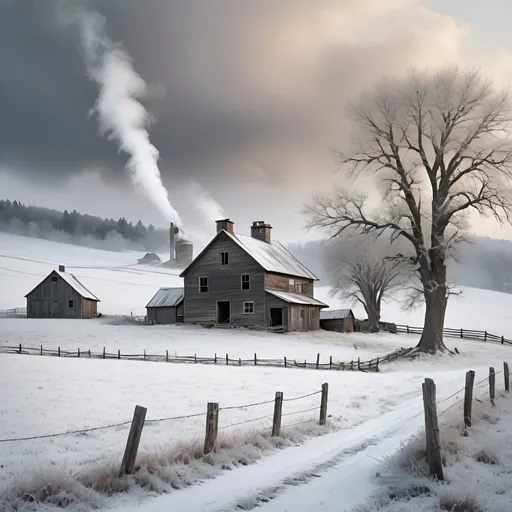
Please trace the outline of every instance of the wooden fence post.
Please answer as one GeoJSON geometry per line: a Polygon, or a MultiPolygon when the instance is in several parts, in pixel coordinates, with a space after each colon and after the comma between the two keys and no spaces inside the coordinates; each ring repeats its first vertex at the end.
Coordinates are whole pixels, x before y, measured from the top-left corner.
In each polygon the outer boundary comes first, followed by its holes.
{"type": "Polygon", "coordinates": [[[327,414],[328,392],[328,383],[326,383],[322,384],[321,398],[320,411],[319,424],[322,425],[326,425],[327,418],[327,414]]]}
{"type": "Polygon", "coordinates": [[[214,364],[217,364],[217,355],[215,352],[214,357],[214,364]]]}
{"type": "Polygon", "coordinates": [[[227,352],[225,356],[226,365],[230,364],[229,363],[229,358],[227,352]]]}
{"type": "Polygon", "coordinates": [[[166,350],[166,362],[170,361],[169,360],[168,355],[168,350],[166,350]]]}
{"type": "Polygon", "coordinates": [[[281,423],[282,415],[283,393],[278,391],[275,395],[274,410],[272,430],[272,437],[280,436],[281,423]]]}
{"type": "Polygon", "coordinates": [[[424,407],[425,425],[427,460],[429,467],[430,473],[440,481],[444,480],[441,453],[438,421],[436,401],[436,386],[432,379],[426,378],[422,386],[424,407]]]}
{"type": "Polygon", "coordinates": [[[361,370],[360,357],[358,359],[358,371],[359,371],[361,370]]]}
{"type": "Polygon", "coordinates": [[[144,348],[144,355],[143,356],[145,361],[146,359],[146,351],[144,348]]]}
{"type": "Polygon", "coordinates": [[[407,334],[409,334],[409,327],[407,324],[406,329],[407,334]]]}
{"type": "Polygon", "coordinates": [[[472,411],[473,385],[474,387],[475,372],[471,370],[466,373],[465,389],[464,402],[464,423],[465,427],[471,427],[472,411]]]}
{"type": "Polygon", "coordinates": [[[41,345],[40,350],[40,354],[42,357],[43,353],[43,345],[41,345]]]}
{"type": "Polygon", "coordinates": [[[257,363],[257,355],[258,354],[254,353],[254,364],[256,367],[257,363]]]}
{"type": "Polygon", "coordinates": [[[19,344],[18,353],[21,354],[22,350],[22,345],[21,343],[19,344]]]}
{"type": "Polygon", "coordinates": [[[489,389],[490,399],[491,405],[495,406],[495,370],[492,366],[489,369],[489,389]]]}
{"type": "Polygon", "coordinates": [[[332,369],[332,363],[333,365],[332,360],[332,356],[330,356],[329,361],[329,369],[333,370],[332,369]]]}
{"type": "Polygon", "coordinates": [[[320,357],[320,353],[317,353],[316,366],[316,367],[314,368],[319,369],[319,363],[320,357]]]}
{"type": "Polygon", "coordinates": [[[132,473],[134,468],[142,431],[145,419],[147,408],[136,405],[129,434],[124,454],[120,470],[120,476],[132,473]]]}
{"type": "MultiPolygon", "coordinates": [[[[61,353],[60,347],[58,347],[58,357],[60,357],[61,353]]],[[[20,347],[21,349],[21,344],[20,347]]]]}
{"type": "Polygon", "coordinates": [[[504,344],[504,337],[502,334],[501,340],[501,344],[504,344]]]}
{"type": "Polygon", "coordinates": [[[461,327],[460,332],[460,338],[463,338],[463,330],[461,327]]]}
{"type": "Polygon", "coordinates": [[[103,349],[103,359],[105,359],[106,351],[104,346],[103,349]]]}
{"type": "Polygon", "coordinates": [[[80,348],[77,349],[77,355],[79,359],[80,357],[80,348]]]}
{"type": "Polygon", "coordinates": [[[284,357],[284,366],[286,369],[287,365],[287,359],[285,355],[284,357]]]}
{"type": "Polygon", "coordinates": [[[510,384],[509,382],[510,378],[509,366],[507,362],[505,362],[503,363],[504,369],[504,379],[505,391],[508,392],[509,392],[509,388],[510,384]]]}
{"type": "Polygon", "coordinates": [[[242,366],[242,361],[240,357],[239,360],[239,366],[242,366]]]}
{"type": "Polygon", "coordinates": [[[197,364],[197,356],[195,352],[194,357],[194,363],[197,364]]]}
{"type": "Polygon", "coordinates": [[[487,331],[484,331],[484,342],[488,341],[487,340],[487,333],[488,335],[487,331]]]}
{"type": "Polygon", "coordinates": [[[206,427],[204,447],[203,451],[205,455],[213,451],[214,450],[217,437],[218,429],[219,403],[208,403],[207,406],[206,427]]]}
{"type": "Polygon", "coordinates": [[[118,359],[121,359],[121,356],[120,349],[118,349],[118,359]]]}
{"type": "Polygon", "coordinates": [[[380,359],[381,358],[377,357],[376,366],[376,372],[379,372],[379,365],[380,359]]]}
{"type": "Polygon", "coordinates": [[[88,353],[89,358],[91,358],[91,351],[89,348],[88,353]]]}

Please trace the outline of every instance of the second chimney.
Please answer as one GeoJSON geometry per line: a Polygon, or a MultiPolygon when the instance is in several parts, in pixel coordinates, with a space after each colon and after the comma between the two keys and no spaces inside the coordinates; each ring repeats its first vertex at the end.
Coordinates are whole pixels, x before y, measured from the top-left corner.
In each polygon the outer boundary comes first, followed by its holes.
{"type": "Polygon", "coordinates": [[[221,220],[217,220],[216,223],[217,233],[218,233],[222,230],[224,230],[232,234],[234,233],[234,222],[229,219],[223,219],[221,220]]]}
{"type": "Polygon", "coordinates": [[[65,272],[65,266],[63,265],[59,265],[59,272],[65,272]]]}
{"type": "Polygon", "coordinates": [[[251,237],[262,241],[267,243],[271,243],[271,232],[272,226],[269,224],[267,224],[263,221],[253,221],[251,228],[251,237]]]}

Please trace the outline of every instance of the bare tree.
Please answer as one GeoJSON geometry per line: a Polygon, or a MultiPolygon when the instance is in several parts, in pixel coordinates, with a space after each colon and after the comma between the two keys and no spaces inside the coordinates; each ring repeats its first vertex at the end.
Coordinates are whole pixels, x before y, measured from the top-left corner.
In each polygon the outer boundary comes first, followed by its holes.
{"type": "Polygon", "coordinates": [[[408,241],[414,252],[411,262],[418,276],[426,307],[423,333],[417,347],[418,351],[433,352],[445,350],[443,331],[449,288],[447,284],[446,261],[452,248],[463,240],[467,227],[467,214],[472,211],[482,216],[491,215],[499,222],[510,222],[512,213],[512,146],[509,138],[511,117],[509,91],[498,91],[476,71],[462,71],[450,68],[433,75],[413,73],[407,80],[383,83],[371,94],[349,110],[357,133],[357,148],[351,152],[338,153],[341,168],[348,168],[353,179],[364,173],[373,175],[380,187],[382,201],[378,208],[371,208],[367,195],[342,190],[329,197],[317,197],[307,210],[310,227],[325,228],[333,238],[344,232],[367,233],[389,232],[392,240],[401,239],[408,241]]]}
{"type": "Polygon", "coordinates": [[[366,243],[358,244],[355,249],[349,241],[345,239],[343,243],[332,252],[335,260],[334,273],[335,277],[332,295],[338,295],[352,304],[361,304],[367,314],[370,332],[378,332],[380,328],[379,324],[381,317],[381,305],[384,297],[394,289],[400,286],[402,274],[401,270],[402,262],[396,259],[390,259],[379,252],[371,251],[366,243]]]}

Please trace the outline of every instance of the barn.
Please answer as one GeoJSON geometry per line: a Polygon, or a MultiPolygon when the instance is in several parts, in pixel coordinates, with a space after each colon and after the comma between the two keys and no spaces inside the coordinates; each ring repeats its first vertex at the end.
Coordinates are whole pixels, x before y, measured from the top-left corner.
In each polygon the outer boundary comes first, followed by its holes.
{"type": "Polygon", "coordinates": [[[184,288],[160,288],[146,306],[147,312],[147,322],[155,324],[166,324],[183,323],[184,319],[184,288]]]}
{"type": "Polygon", "coordinates": [[[58,271],[52,271],[47,277],[25,296],[27,300],[27,318],[89,318],[97,315],[97,305],[100,300],[82,284],[73,274],[67,273],[64,266],[60,265],[58,271]]]}
{"type": "Polygon", "coordinates": [[[326,330],[342,332],[354,332],[354,316],[351,309],[342,309],[338,310],[320,311],[320,328],[326,330]]]}

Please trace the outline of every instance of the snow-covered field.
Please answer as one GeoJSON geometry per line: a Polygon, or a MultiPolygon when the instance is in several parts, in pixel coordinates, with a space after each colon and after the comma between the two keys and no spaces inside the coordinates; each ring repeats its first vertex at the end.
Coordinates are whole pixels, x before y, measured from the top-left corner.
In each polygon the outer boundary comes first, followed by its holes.
{"type": "MultiPolygon", "coordinates": [[[[240,506],[249,509],[256,505],[269,511],[349,510],[378,489],[378,483],[371,481],[383,458],[393,452],[422,425],[421,383],[426,376],[436,379],[439,401],[462,388],[466,369],[476,370],[478,380],[486,376],[489,365],[499,368],[504,360],[512,361],[512,346],[455,339],[446,342],[460,350],[460,356],[430,357],[384,365],[381,373],[329,372],[293,369],[184,365],[132,361],[73,359],[0,354],[0,439],[38,436],[130,421],[135,404],[148,407],[147,420],[205,413],[207,401],[219,402],[221,408],[272,400],[276,391],[283,391],[286,399],[318,391],[323,382],[329,382],[329,432],[317,438],[309,423],[293,425],[318,418],[319,395],[285,403],[283,413],[298,413],[283,417],[284,432],[297,445],[278,451],[270,441],[254,437],[254,432],[269,433],[273,404],[221,410],[219,424],[225,440],[257,444],[250,456],[240,447],[222,452],[213,466],[183,459],[185,453],[203,440],[205,416],[145,423],[139,451],[153,461],[164,453],[180,453],[181,462],[146,479],[129,480],[127,491],[105,500],[98,492],[76,488],[76,479],[119,465],[128,432],[128,426],[42,439],[0,442],[0,487],[20,483],[33,493],[35,487],[63,482],[62,496],[79,492],[83,503],[72,505],[77,510],[89,510],[91,505],[128,510],[228,511],[240,506]],[[199,480],[203,483],[175,492],[171,490],[199,480]],[[255,464],[239,467],[243,458],[255,464]],[[163,491],[171,494],[148,498],[163,491]]],[[[280,335],[242,330],[219,330],[188,326],[115,325],[108,317],[91,320],[54,320],[0,319],[0,345],[43,345],[47,348],[118,351],[124,352],[173,353],[180,355],[251,357],[314,359],[320,352],[321,361],[366,359],[417,343],[416,336],[384,334],[374,335],[319,332],[280,335]]],[[[163,269],[133,265],[139,254],[105,252],[0,233],[0,309],[25,305],[23,296],[59,264],[63,264],[102,300],[100,310],[107,314],[144,314],[144,306],[159,286],[180,286],[180,278],[163,269]]],[[[447,314],[447,326],[480,329],[512,338],[512,295],[469,289],[462,299],[451,300],[447,314]]],[[[422,324],[422,311],[404,313],[393,300],[384,307],[383,319],[411,325],[422,324]]],[[[335,308],[343,305],[329,297],[328,287],[318,287],[317,296],[335,308]]],[[[27,510],[33,510],[34,503],[26,503],[27,510]]],[[[461,398],[457,395],[443,405],[461,398]]]]}

